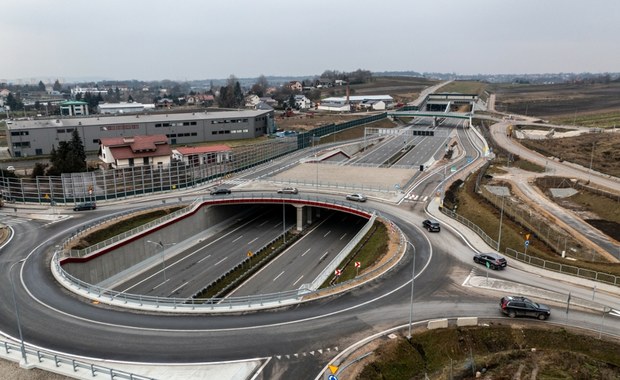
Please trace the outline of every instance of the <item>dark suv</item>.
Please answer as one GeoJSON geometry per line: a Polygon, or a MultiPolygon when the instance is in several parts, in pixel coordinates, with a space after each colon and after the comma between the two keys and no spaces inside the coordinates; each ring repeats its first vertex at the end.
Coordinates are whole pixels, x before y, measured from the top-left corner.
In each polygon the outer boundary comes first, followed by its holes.
{"type": "Polygon", "coordinates": [[[550,315],[550,308],[546,305],[537,303],[525,297],[519,296],[506,296],[501,298],[500,303],[500,310],[506,315],[512,318],[519,316],[534,317],[545,321],[550,315]]]}
{"type": "Polygon", "coordinates": [[[438,222],[433,220],[424,220],[422,224],[424,228],[425,228],[430,232],[440,232],[440,226],[438,222]]]}
{"type": "Polygon", "coordinates": [[[479,253],[474,255],[473,259],[475,263],[483,264],[490,268],[495,270],[498,269],[504,269],[507,265],[507,260],[502,256],[494,252],[489,253],[479,253]]]}

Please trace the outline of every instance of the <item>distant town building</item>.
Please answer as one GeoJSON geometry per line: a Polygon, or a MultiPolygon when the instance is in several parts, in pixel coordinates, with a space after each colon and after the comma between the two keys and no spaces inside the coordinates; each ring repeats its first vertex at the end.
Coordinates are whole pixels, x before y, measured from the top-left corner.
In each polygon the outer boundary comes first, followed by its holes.
{"type": "Polygon", "coordinates": [[[85,116],[89,115],[88,104],[87,102],[79,101],[64,101],[59,104],[60,110],[61,115],[66,116],[85,116]]]}
{"type": "Polygon", "coordinates": [[[59,141],[70,141],[73,130],[77,129],[82,140],[86,151],[95,152],[99,150],[100,138],[165,134],[171,145],[255,138],[274,131],[273,110],[245,110],[240,111],[173,113],[155,113],[128,115],[50,118],[21,120],[7,120],[7,142],[10,154],[14,157],[22,157],[49,154],[54,146],[58,146],[59,141]]]}
{"type": "Polygon", "coordinates": [[[71,89],[71,94],[74,99],[77,94],[85,95],[86,93],[90,93],[90,95],[108,95],[108,90],[106,89],[92,88],[86,88],[76,87],[71,89]]]}
{"type": "Polygon", "coordinates": [[[151,111],[155,109],[155,104],[145,104],[133,102],[122,102],[120,103],[103,103],[98,105],[98,110],[100,114],[116,114],[137,113],[141,113],[147,111],[151,111]]]}

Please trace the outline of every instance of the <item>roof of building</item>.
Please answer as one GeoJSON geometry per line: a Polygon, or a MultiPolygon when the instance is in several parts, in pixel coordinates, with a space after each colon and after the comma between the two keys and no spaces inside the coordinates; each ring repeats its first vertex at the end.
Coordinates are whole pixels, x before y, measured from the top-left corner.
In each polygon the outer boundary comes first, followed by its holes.
{"type": "Polygon", "coordinates": [[[231,151],[232,149],[226,145],[221,144],[219,145],[204,146],[188,147],[179,147],[175,149],[175,150],[183,155],[194,155],[207,153],[220,152],[231,151]]]}
{"type": "Polygon", "coordinates": [[[43,128],[52,127],[56,128],[69,127],[75,127],[80,125],[89,126],[100,126],[136,123],[137,121],[153,123],[160,122],[187,121],[210,120],[215,120],[239,118],[250,118],[265,115],[272,110],[238,110],[234,111],[204,112],[182,113],[157,113],[151,114],[107,116],[102,115],[83,117],[66,117],[55,119],[44,119],[12,120],[6,124],[9,130],[36,128],[43,128]]]}
{"type": "MultiPolygon", "coordinates": [[[[355,102],[359,102],[367,100],[376,100],[393,101],[393,98],[389,95],[361,95],[357,96],[350,96],[348,101],[355,102]]],[[[328,98],[322,99],[322,102],[336,102],[334,103],[345,101],[348,99],[345,97],[330,97],[328,98]]]]}
{"type": "Polygon", "coordinates": [[[119,103],[103,103],[98,105],[99,109],[106,109],[125,108],[144,108],[145,104],[134,102],[121,102],[119,103]]]}
{"type": "Polygon", "coordinates": [[[171,156],[172,150],[168,142],[166,135],[161,134],[159,135],[140,135],[128,137],[119,137],[103,138],[99,141],[101,145],[109,148],[112,154],[115,159],[122,159],[148,157],[159,156],[171,156]]]}
{"type": "Polygon", "coordinates": [[[70,101],[65,101],[60,103],[61,106],[80,105],[86,105],[89,103],[82,101],[76,101],[68,100],[70,101]]]}

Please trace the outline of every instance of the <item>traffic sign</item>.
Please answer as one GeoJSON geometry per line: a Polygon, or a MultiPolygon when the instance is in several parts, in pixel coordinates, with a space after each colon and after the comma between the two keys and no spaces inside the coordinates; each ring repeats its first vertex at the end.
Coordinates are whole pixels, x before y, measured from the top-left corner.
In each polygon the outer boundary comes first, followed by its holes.
{"type": "Polygon", "coordinates": [[[331,374],[333,375],[329,375],[328,380],[338,380],[338,379],[335,375],[331,374]]]}
{"type": "Polygon", "coordinates": [[[252,257],[253,254],[251,250],[247,252],[247,256],[250,257],[252,257]]]}
{"type": "Polygon", "coordinates": [[[525,247],[528,247],[530,242],[528,241],[530,240],[525,240],[525,247]]]}
{"type": "Polygon", "coordinates": [[[529,240],[530,238],[530,233],[526,233],[525,236],[525,240],[529,240]]]}
{"type": "Polygon", "coordinates": [[[362,267],[361,266],[361,262],[357,261],[355,263],[355,267],[358,268],[362,267]]]}
{"type": "Polygon", "coordinates": [[[340,269],[336,269],[334,273],[336,276],[340,276],[342,274],[342,270],[340,269]]]}
{"type": "Polygon", "coordinates": [[[487,268],[490,268],[490,264],[487,260],[485,263],[485,264],[487,268]]]}
{"type": "Polygon", "coordinates": [[[339,367],[334,365],[329,365],[328,367],[330,370],[332,374],[336,374],[337,370],[338,372],[339,367]]]}

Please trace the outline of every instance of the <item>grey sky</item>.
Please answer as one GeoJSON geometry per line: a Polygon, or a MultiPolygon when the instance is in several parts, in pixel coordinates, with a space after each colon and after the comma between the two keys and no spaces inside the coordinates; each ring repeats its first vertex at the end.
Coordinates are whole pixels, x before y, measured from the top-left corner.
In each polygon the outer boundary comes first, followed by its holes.
{"type": "Polygon", "coordinates": [[[321,74],[326,69],[348,71],[360,68],[373,71],[412,70],[423,72],[453,72],[461,74],[492,73],[595,72],[620,72],[620,0],[577,1],[573,0],[396,0],[374,1],[352,0],[317,0],[300,2],[276,0],[104,0],[3,0],[0,6],[0,79],[100,77],[112,79],[175,80],[238,77],[254,77],[260,75],[304,75],[321,74]]]}

